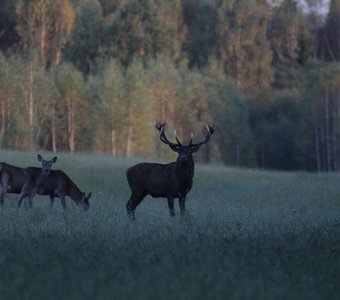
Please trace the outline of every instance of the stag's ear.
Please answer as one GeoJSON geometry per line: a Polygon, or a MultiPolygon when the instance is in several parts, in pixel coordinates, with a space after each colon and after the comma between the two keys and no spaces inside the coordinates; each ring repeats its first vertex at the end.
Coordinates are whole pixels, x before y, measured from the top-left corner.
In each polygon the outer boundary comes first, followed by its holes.
{"type": "Polygon", "coordinates": [[[89,200],[92,194],[91,191],[86,198],[88,199],[86,200],[89,200]]]}
{"type": "Polygon", "coordinates": [[[37,156],[38,161],[42,161],[43,159],[41,155],[39,153],[37,156]]]}

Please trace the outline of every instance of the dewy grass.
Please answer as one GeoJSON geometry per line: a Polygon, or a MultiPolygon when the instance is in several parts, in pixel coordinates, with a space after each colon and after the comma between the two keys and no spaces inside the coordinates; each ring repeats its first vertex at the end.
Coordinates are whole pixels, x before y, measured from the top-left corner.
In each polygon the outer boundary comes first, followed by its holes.
{"type": "MultiPolygon", "coordinates": [[[[181,218],[176,200],[176,218],[170,218],[166,200],[147,197],[136,210],[136,221],[127,219],[125,204],[131,194],[125,178],[125,170],[137,161],[104,156],[60,154],[54,168],[63,170],[77,183],[81,190],[93,193],[90,203],[90,210],[85,212],[77,208],[71,199],[67,200],[67,211],[63,212],[57,198],[53,210],[49,209],[48,197],[36,196],[33,201],[33,210],[16,209],[17,195],[7,195],[4,208],[0,215],[0,299],[274,299],[338,299],[340,295],[340,190],[338,174],[326,174],[288,173],[245,170],[216,166],[196,165],[193,190],[187,196],[188,216],[181,218]]],[[[22,166],[37,165],[36,154],[2,151],[0,155],[2,161],[22,166]]],[[[42,153],[46,159],[50,158],[48,153],[42,153]]]]}

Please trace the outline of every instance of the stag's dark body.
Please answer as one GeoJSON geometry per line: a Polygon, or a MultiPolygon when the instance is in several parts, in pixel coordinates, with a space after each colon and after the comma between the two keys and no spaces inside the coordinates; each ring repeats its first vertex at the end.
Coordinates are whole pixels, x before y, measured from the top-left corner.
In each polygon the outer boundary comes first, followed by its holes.
{"type": "Polygon", "coordinates": [[[143,199],[148,194],[155,198],[159,197],[176,198],[181,198],[185,197],[192,187],[194,171],[194,164],[192,159],[184,164],[178,161],[167,164],[149,163],[141,163],[132,167],[127,170],[127,178],[131,189],[135,194],[134,200],[138,195],[144,195],[143,199]]]}
{"type": "Polygon", "coordinates": [[[181,215],[185,215],[185,207],[186,195],[191,189],[193,184],[194,168],[194,162],[192,153],[198,151],[200,146],[208,141],[211,135],[215,130],[211,127],[207,127],[208,134],[205,140],[197,144],[192,144],[192,140],[188,146],[183,146],[176,137],[177,144],[171,143],[166,137],[164,131],[164,124],[161,124],[156,126],[160,133],[160,137],[163,142],[170,146],[172,150],[178,153],[177,161],[168,164],[150,163],[141,163],[131,167],[127,171],[127,179],[132,193],[130,198],[126,205],[127,211],[130,216],[134,217],[134,212],[136,208],[148,194],[155,198],[161,197],[167,198],[169,210],[171,216],[175,216],[174,205],[174,199],[179,198],[180,211],[181,215]]]}

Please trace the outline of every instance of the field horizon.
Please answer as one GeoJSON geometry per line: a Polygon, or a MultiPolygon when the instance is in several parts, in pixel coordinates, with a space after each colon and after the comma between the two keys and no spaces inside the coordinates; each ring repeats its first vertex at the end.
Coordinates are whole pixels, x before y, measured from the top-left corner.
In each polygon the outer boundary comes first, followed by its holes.
{"type": "MultiPolygon", "coordinates": [[[[0,299],[7,299],[157,299],[338,299],[340,295],[340,174],[332,173],[315,174],[303,172],[284,172],[234,168],[221,165],[196,165],[193,189],[187,196],[188,215],[180,217],[177,199],[175,203],[175,218],[169,216],[166,199],[154,199],[148,196],[136,209],[136,220],[132,221],[127,217],[125,205],[131,194],[125,176],[126,168],[144,159],[115,157],[101,155],[60,153],[53,168],[62,170],[70,176],[83,192],[92,192],[89,211],[85,212],[78,208],[71,199],[67,198],[67,211],[63,211],[57,198],[52,211],[49,207],[48,197],[36,196],[33,200],[33,210],[15,209],[18,195],[8,194],[5,199],[5,205],[0,214],[0,299]]],[[[20,166],[39,166],[35,153],[0,150],[0,161],[20,166]]],[[[43,158],[50,159],[54,154],[42,152],[43,158]]]]}

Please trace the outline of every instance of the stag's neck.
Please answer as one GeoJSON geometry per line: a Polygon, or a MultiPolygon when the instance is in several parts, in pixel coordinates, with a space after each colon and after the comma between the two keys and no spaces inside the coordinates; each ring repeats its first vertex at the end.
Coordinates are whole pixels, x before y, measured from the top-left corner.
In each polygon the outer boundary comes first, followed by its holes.
{"type": "Polygon", "coordinates": [[[192,179],[194,174],[194,161],[192,157],[190,157],[187,162],[182,162],[178,160],[176,162],[176,170],[179,177],[186,179],[192,179]]]}

